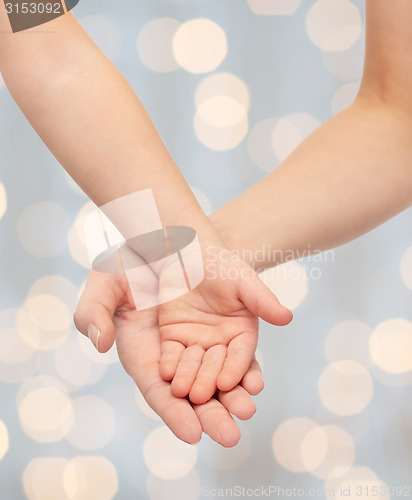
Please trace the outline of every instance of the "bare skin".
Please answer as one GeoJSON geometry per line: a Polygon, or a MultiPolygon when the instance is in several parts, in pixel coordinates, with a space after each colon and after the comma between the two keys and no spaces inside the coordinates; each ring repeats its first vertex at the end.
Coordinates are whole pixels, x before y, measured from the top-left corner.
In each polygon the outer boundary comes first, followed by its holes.
{"type": "MultiPolygon", "coordinates": [[[[0,2],[0,28],[4,31],[0,48],[0,69],[6,84],[14,99],[39,135],[57,159],[84,191],[98,206],[148,188],[153,192],[163,226],[188,226],[195,229],[203,252],[211,245],[225,250],[225,243],[209,219],[204,213],[162,141],[142,104],[124,77],[96,46],[70,13],[48,23],[47,32],[42,25],[29,31],[11,34],[4,5],[0,2]]],[[[195,389],[196,403],[207,402],[218,387],[226,391],[235,387],[246,373],[253,357],[257,339],[257,321],[255,316],[259,308],[250,311],[242,299],[249,296],[238,279],[236,287],[218,280],[206,279],[207,286],[202,286],[188,295],[184,308],[174,301],[173,326],[170,322],[170,305],[159,310],[162,327],[161,342],[167,342],[164,352],[172,345],[181,347],[182,365],[178,371],[179,376],[175,388],[185,379],[184,387],[190,387],[203,363],[203,357],[198,357],[198,363],[189,365],[186,361],[196,349],[199,354],[219,344],[221,357],[220,370],[210,370],[209,359],[216,350],[206,357],[202,374],[210,378],[211,386],[207,389],[195,389]],[[224,308],[211,306],[210,296],[224,294],[228,299],[224,308]],[[192,335],[188,342],[187,331],[183,328],[191,309],[192,335]],[[213,332],[213,338],[208,344],[202,335],[208,329],[213,332]],[[222,328],[213,328],[220,321],[226,325],[224,336],[222,328]],[[235,364],[233,360],[238,354],[240,360],[235,364]],[[198,316],[200,306],[203,314],[198,316]]],[[[273,323],[283,325],[291,321],[292,315],[260,281],[249,265],[238,263],[248,270],[257,292],[266,296],[273,313],[270,317],[273,323]]],[[[103,345],[107,340],[100,339],[101,330],[91,323],[89,327],[94,333],[95,345],[103,345]]],[[[130,213],[126,208],[123,220],[129,220],[130,213]]],[[[174,360],[180,365],[180,356],[174,360]]]]}
{"type": "Polygon", "coordinates": [[[178,299],[159,306],[159,322],[162,356],[160,362],[160,373],[166,381],[172,380],[171,389],[174,396],[183,397],[188,396],[193,403],[202,404],[212,397],[217,389],[228,391],[234,388],[242,379],[253,359],[258,339],[258,318],[279,326],[289,323],[292,317],[291,313],[276,303],[272,294],[262,283],[255,272],[241,260],[233,259],[217,272],[209,268],[206,260],[206,274],[202,283],[194,290],[178,299]]]}
{"type": "MultiPolygon", "coordinates": [[[[318,129],[279,167],[260,183],[216,212],[211,219],[218,231],[219,237],[197,210],[195,219],[179,221],[197,228],[208,243],[218,242],[223,248],[227,247],[240,252],[245,249],[258,250],[267,245],[285,252],[305,250],[310,243],[312,248],[322,250],[342,244],[373,228],[411,205],[412,201],[412,96],[412,62],[411,45],[412,5],[409,0],[367,0],[367,44],[365,70],[359,95],[351,106],[318,129]]],[[[240,384],[227,394],[217,391],[216,396],[203,405],[190,405],[187,400],[173,395],[170,383],[160,377],[161,350],[158,323],[148,310],[138,314],[125,299],[124,289],[111,279],[92,273],[76,313],[76,325],[86,335],[89,323],[96,324],[103,332],[99,343],[103,352],[112,346],[115,335],[119,337],[121,358],[126,369],[132,376],[150,404],[177,435],[188,442],[197,442],[202,429],[227,447],[235,444],[239,436],[237,428],[229,413],[250,417],[254,409],[247,393],[254,394],[262,388],[261,374],[254,361],[240,384]],[[148,355],[148,363],[139,354],[143,351],[148,355]],[[225,432],[219,427],[224,420],[225,432]]],[[[93,181],[80,172],[88,164],[95,170],[102,160],[95,147],[87,157],[88,146],[81,143],[78,151],[60,151],[58,144],[64,131],[58,129],[45,141],[63,164],[67,163],[69,172],[79,171],[78,182],[90,196],[94,190],[104,193],[104,184],[114,180],[108,170],[101,180],[93,181]]],[[[3,45],[0,49],[0,65],[6,81],[20,105],[41,135],[48,127],[35,118],[45,111],[41,105],[28,110],[33,95],[24,88],[15,62],[4,72],[4,62],[11,53],[3,45]]],[[[136,102],[128,119],[132,130],[138,130],[143,140],[144,161],[135,165],[151,164],[153,173],[161,171],[163,165],[170,165],[170,159],[164,149],[154,163],[150,146],[154,146],[151,135],[142,130],[135,116],[143,117],[142,110],[136,102]]],[[[101,203],[122,195],[128,178],[136,178],[136,170],[125,174],[123,187],[114,189],[107,195],[95,195],[96,202],[101,203]]],[[[122,152],[122,163],[130,165],[127,134],[117,146],[116,153],[122,152]]],[[[183,199],[192,206],[193,200],[177,174],[176,192],[185,192],[183,199]]],[[[62,77],[55,81],[68,91],[74,80],[63,69],[62,77]]],[[[42,70],[55,72],[60,63],[56,56],[52,64],[43,66],[42,70]]],[[[112,165],[116,154],[106,150],[104,161],[112,165]]],[[[175,217],[172,212],[165,223],[176,224],[175,217]]],[[[41,80],[33,82],[33,88],[40,92],[41,80]]],[[[249,264],[257,270],[260,265],[251,258],[249,264]]],[[[165,368],[164,378],[169,378],[173,369],[165,368]]],[[[264,262],[262,268],[280,263],[264,262]]],[[[96,130],[101,134],[106,133],[96,123],[96,130]]],[[[80,121],[84,116],[73,115],[73,120],[80,121]]],[[[163,199],[166,206],[170,201],[170,194],[163,199]]],[[[30,63],[31,47],[25,65],[30,63]]],[[[96,102],[96,113],[99,118],[99,108],[96,102]]],[[[185,207],[178,204],[181,214],[185,207]]]]}
{"type": "MultiPolygon", "coordinates": [[[[412,45],[412,4],[407,0],[397,0],[389,4],[386,0],[367,0],[367,47],[364,73],[360,92],[350,107],[323,125],[313,134],[279,167],[258,184],[217,211],[211,218],[228,246],[236,251],[250,250],[249,255],[268,244],[286,254],[289,250],[301,252],[309,248],[324,250],[345,243],[370,230],[411,205],[412,201],[412,130],[412,54],[409,49],[412,45]]],[[[251,394],[259,390],[259,378],[255,371],[244,377],[242,383],[253,381],[254,388],[245,385],[251,394]]],[[[256,270],[279,264],[283,259],[272,262],[254,262],[253,257],[248,261],[256,270]]],[[[248,404],[239,398],[236,404],[248,404]]]]}
{"type": "Polygon", "coordinates": [[[228,245],[241,253],[247,249],[246,257],[267,245],[277,249],[275,262],[248,262],[259,270],[280,263],[283,255],[290,255],[290,250],[301,254],[310,247],[314,250],[326,250],[350,241],[379,225],[410,206],[412,202],[412,55],[410,48],[412,44],[412,4],[407,0],[388,2],[384,0],[368,0],[366,22],[366,52],[364,73],[359,93],[353,104],[324,124],[305,140],[283,163],[259,183],[218,210],[211,218],[228,245]]]}
{"type": "Polygon", "coordinates": [[[119,357],[126,371],[133,379],[148,403],[171,429],[177,437],[189,443],[193,444],[199,441],[203,432],[207,433],[212,439],[226,447],[234,446],[240,440],[240,431],[231,414],[243,420],[250,419],[257,410],[250,395],[257,395],[263,388],[262,371],[254,358],[241,382],[232,390],[227,392],[217,391],[212,398],[202,405],[191,404],[187,399],[174,396],[169,383],[160,376],[160,338],[157,308],[148,309],[144,311],[137,311],[133,302],[125,275],[103,274],[92,271],[88,278],[85,290],[80,299],[75,315],[75,323],[79,331],[87,335],[88,325],[92,322],[100,327],[103,333],[101,350],[105,351],[111,347],[115,336],[119,357]]]}

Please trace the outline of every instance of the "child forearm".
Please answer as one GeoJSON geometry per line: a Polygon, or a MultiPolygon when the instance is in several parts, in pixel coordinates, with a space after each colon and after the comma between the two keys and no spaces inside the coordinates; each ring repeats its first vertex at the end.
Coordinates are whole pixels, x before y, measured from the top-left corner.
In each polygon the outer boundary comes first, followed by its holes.
{"type": "Polygon", "coordinates": [[[309,248],[313,250],[323,250],[343,244],[370,230],[410,206],[412,202],[412,118],[385,103],[359,98],[353,105],[318,129],[280,166],[254,187],[217,211],[212,218],[215,225],[232,247],[248,256],[268,245],[276,250],[277,262],[250,262],[258,268],[272,266],[279,263],[283,256],[290,258],[290,251],[295,252],[296,258],[309,248]]]}
{"type": "Polygon", "coordinates": [[[277,262],[263,262],[263,268],[280,262],[282,254],[289,257],[291,250],[300,255],[311,245],[312,250],[324,250],[344,243],[370,230],[409,206],[412,201],[412,68],[412,53],[409,49],[412,42],[412,3],[408,0],[366,0],[366,48],[364,72],[359,96],[349,108],[322,126],[313,134],[279,167],[264,180],[214,214],[213,220],[232,246],[239,250],[248,249],[255,251],[269,244],[276,249],[277,262]]]}

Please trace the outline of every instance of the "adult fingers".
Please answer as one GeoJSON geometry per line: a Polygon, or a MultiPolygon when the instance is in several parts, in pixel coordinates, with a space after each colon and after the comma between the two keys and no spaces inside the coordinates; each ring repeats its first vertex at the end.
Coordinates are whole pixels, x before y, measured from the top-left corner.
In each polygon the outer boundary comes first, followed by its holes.
{"type": "Polygon", "coordinates": [[[79,300],[74,316],[74,323],[79,331],[90,338],[96,348],[100,352],[107,352],[113,344],[115,337],[115,328],[112,319],[116,308],[121,305],[124,296],[119,279],[115,275],[99,273],[95,271],[91,271],[88,277],[85,288],[79,300]]]}

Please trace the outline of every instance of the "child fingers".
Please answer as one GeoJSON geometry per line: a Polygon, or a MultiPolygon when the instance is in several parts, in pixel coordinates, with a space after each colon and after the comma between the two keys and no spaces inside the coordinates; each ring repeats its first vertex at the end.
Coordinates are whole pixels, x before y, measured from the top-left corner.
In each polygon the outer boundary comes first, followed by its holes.
{"type": "Polygon", "coordinates": [[[217,388],[223,391],[228,391],[234,388],[242,379],[248,370],[255,352],[257,339],[255,333],[243,333],[234,338],[228,345],[227,356],[222,370],[217,379],[217,388]]]}
{"type": "Polygon", "coordinates": [[[175,375],[178,364],[182,354],[185,350],[185,346],[179,342],[173,341],[164,341],[161,345],[160,372],[161,377],[166,381],[172,380],[175,375]]]}
{"type": "Polygon", "coordinates": [[[244,376],[242,380],[240,385],[251,395],[257,395],[263,390],[264,386],[263,375],[262,370],[258,362],[254,356],[247,372],[244,376]]]}
{"type": "Polygon", "coordinates": [[[176,371],[175,375],[171,384],[171,389],[174,396],[179,397],[186,397],[189,393],[201,365],[204,354],[204,350],[201,346],[193,345],[185,349],[181,355],[176,371]]]}
{"type": "Polygon", "coordinates": [[[226,346],[222,345],[216,345],[208,349],[203,357],[201,365],[189,394],[189,397],[192,402],[196,404],[204,404],[211,398],[216,391],[217,386],[216,385],[217,378],[222,369],[225,361],[227,350],[226,346]]]}
{"type": "Polygon", "coordinates": [[[256,411],[256,407],[249,393],[242,386],[238,385],[230,391],[224,392],[219,390],[216,394],[217,400],[232,414],[242,420],[247,420],[251,418],[256,411]]]}

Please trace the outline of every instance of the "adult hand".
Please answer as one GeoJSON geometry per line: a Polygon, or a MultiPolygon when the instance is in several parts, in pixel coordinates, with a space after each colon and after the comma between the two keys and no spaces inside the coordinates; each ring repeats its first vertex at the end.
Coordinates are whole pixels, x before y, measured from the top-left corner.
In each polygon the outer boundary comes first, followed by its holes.
{"type": "Polygon", "coordinates": [[[105,274],[91,271],[88,278],[85,289],[79,301],[74,317],[76,326],[80,332],[91,337],[92,341],[100,352],[107,352],[116,340],[119,358],[125,370],[132,378],[150,406],[180,440],[193,444],[201,439],[202,431],[209,435],[212,439],[226,447],[234,446],[240,438],[240,431],[231,414],[243,420],[250,419],[257,410],[250,395],[257,395],[263,388],[263,379],[259,365],[254,358],[249,369],[239,385],[227,392],[217,391],[214,397],[204,404],[200,405],[191,404],[187,399],[172,395],[170,382],[164,381],[160,375],[159,367],[161,354],[157,307],[141,311],[136,310],[125,275],[105,274]]]}

